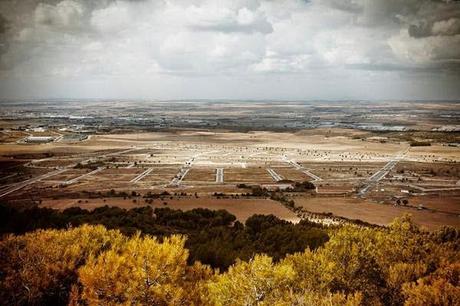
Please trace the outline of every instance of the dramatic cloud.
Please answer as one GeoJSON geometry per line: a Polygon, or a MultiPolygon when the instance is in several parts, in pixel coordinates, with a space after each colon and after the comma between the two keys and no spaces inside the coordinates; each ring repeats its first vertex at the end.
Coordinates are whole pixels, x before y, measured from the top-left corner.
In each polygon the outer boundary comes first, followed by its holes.
{"type": "Polygon", "coordinates": [[[322,98],[328,99],[355,98],[371,99],[392,98],[460,98],[460,2],[451,0],[235,0],[220,1],[206,0],[187,1],[183,0],[108,0],[100,1],[78,0],[0,0],[0,89],[2,97],[80,97],[167,98],[267,98],[303,99],[322,98]]]}
{"type": "Polygon", "coordinates": [[[42,25],[57,28],[70,29],[77,28],[80,24],[83,13],[83,7],[80,3],[70,0],[65,0],[54,6],[49,4],[39,3],[36,9],[34,16],[34,20],[37,25],[42,25]]]}

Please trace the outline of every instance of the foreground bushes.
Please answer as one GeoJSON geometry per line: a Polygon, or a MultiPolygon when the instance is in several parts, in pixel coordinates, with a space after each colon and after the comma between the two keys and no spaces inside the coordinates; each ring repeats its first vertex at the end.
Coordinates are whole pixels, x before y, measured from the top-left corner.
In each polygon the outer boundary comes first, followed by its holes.
{"type": "Polygon", "coordinates": [[[101,207],[91,211],[78,208],[70,208],[60,212],[56,210],[44,208],[35,208],[21,211],[8,207],[0,206],[0,233],[14,233],[19,234],[42,228],[66,228],[70,226],[79,226],[83,224],[100,224],[109,229],[118,229],[124,234],[128,236],[134,235],[137,231],[159,237],[163,237],[178,234],[186,235],[187,239],[185,247],[190,250],[189,263],[197,261],[210,265],[215,268],[226,269],[235,262],[237,258],[248,260],[258,253],[265,253],[278,260],[291,253],[302,251],[306,248],[314,249],[324,244],[328,239],[328,234],[321,226],[305,221],[295,225],[291,223],[272,216],[254,215],[247,220],[245,225],[237,221],[235,216],[223,210],[195,209],[187,211],[175,210],[168,208],[158,208],[154,210],[150,207],[143,207],[127,210],[116,207],[101,207]]]}
{"type": "Polygon", "coordinates": [[[184,247],[185,238],[178,236],[174,236],[164,239],[162,243],[151,237],[141,237],[137,234],[118,247],[110,249],[96,257],[92,256],[87,260],[86,264],[79,269],[79,278],[81,285],[81,294],[79,295],[74,292],[73,301],[79,302],[79,299],[92,305],[99,305],[103,304],[112,305],[124,304],[147,305],[164,305],[168,304],[179,305],[200,304],[201,296],[204,292],[204,287],[212,272],[209,267],[196,263],[192,266],[187,265],[188,252],[184,247]]]}
{"type": "Polygon", "coordinates": [[[48,305],[59,304],[67,299],[70,287],[78,281],[77,269],[84,264],[90,256],[97,256],[104,251],[115,248],[125,243],[126,239],[119,231],[108,231],[102,226],[83,226],[75,229],[61,231],[53,230],[43,230],[20,236],[9,236],[0,243],[0,287],[0,300],[6,305],[18,305],[37,304],[48,305]]]}
{"type": "Polygon", "coordinates": [[[395,221],[388,229],[362,228],[346,226],[333,230],[329,241],[321,247],[289,255],[277,262],[267,255],[257,255],[247,261],[238,261],[225,272],[220,272],[197,262],[190,265],[184,236],[174,235],[160,240],[150,236],[133,235],[129,237],[116,230],[108,230],[101,226],[83,226],[66,230],[41,230],[21,236],[8,236],[0,244],[0,299],[6,305],[56,305],[60,304],[85,305],[380,305],[460,305],[460,291],[459,232],[453,229],[444,229],[431,234],[419,230],[410,220],[404,218],[395,221]]]}

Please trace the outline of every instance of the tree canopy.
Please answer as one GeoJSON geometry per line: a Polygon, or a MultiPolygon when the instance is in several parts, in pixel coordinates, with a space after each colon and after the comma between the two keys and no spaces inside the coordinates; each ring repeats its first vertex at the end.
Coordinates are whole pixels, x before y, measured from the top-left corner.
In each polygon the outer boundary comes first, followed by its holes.
{"type": "MultiPolygon", "coordinates": [[[[420,230],[407,216],[396,220],[387,228],[370,228],[353,225],[343,225],[322,230],[328,232],[328,241],[311,248],[307,245],[300,251],[293,251],[288,247],[278,252],[271,252],[273,245],[255,245],[256,250],[268,250],[273,256],[258,251],[248,259],[238,259],[224,271],[191,259],[191,253],[187,246],[187,235],[173,233],[156,237],[146,233],[123,234],[119,229],[108,229],[101,225],[84,225],[62,229],[37,230],[20,235],[6,235],[0,243],[0,300],[6,305],[256,305],[460,305],[460,299],[460,238],[458,229],[444,228],[432,233],[420,230]]],[[[255,216],[243,225],[235,225],[233,219],[219,211],[219,222],[213,219],[214,229],[224,226],[244,228],[244,235],[263,241],[272,229],[282,239],[304,239],[290,236],[278,228],[286,223],[274,217],[255,216]]],[[[185,217],[179,228],[195,227],[189,221],[199,215],[201,219],[210,212],[201,211],[185,217]]],[[[167,216],[178,212],[163,210],[158,215],[174,223],[179,221],[167,216]]],[[[289,230],[301,230],[301,226],[289,230]]]]}

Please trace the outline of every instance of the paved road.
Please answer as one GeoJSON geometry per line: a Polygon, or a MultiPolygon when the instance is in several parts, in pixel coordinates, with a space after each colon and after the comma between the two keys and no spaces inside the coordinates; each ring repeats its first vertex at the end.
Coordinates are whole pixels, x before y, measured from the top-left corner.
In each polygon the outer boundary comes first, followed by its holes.
{"type": "Polygon", "coordinates": [[[41,180],[61,173],[67,170],[67,168],[63,168],[65,169],[60,169],[52,171],[36,177],[14,184],[13,184],[9,187],[3,190],[1,194],[0,193],[0,198],[1,198],[9,194],[41,180]]]}
{"type": "Polygon", "coordinates": [[[405,150],[405,151],[389,161],[386,165],[379,170],[370,177],[369,177],[361,188],[358,192],[358,196],[363,197],[374,187],[378,184],[378,182],[384,178],[397,164],[399,161],[403,159],[409,150],[409,149],[405,150]]]}
{"type": "Polygon", "coordinates": [[[153,170],[153,168],[149,168],[134,178],[129,182],[134,183],[135,183],[141,180],[146,176],[152,172],[153,170]]]}
{"type": "Polygon", "coordinates": [[[8,175],[1,178],[0,177],[0,181],[6,180],[7,179],[18,175],[18,173],[14,173],[9,175],[8,175]]]}
{"type": "MultiPolygon", "coordinates": [[[[65,171],[74,167],[77,163],[66,166],[65,168],[61,168],[27,180],[13,184],[9,187],[2,190],[0,194],[0,198],[34,183],[47,178],[61,173],[65,171]]],[[[136,148],[130,148],[130,149],[101,155],[96,157],[97,159],[104,158],[115,155],[126,153],[138,149],[136,148]]],[[[65,184],[70,184],[74,182],[74,180],[78,181],[80,179],[91,174],[95,174],[95,171],[99,172],[99,168],[94,171],[69,181],[63,182],[65,184]]],[[[79,162],[83,163],[81,164],[87,163],[93,160],[95,158],[91,158],[79,162]]],[[[32,164],[40,160],[34,160],[28,164],[32,164]]],[[[48,160],[53,158],[40,159],[43,160],[48,160]]],[[[76,155],[81,155],[80,153],[76,155]]]]}
{"type": "Polygon", "coordinates": [[[282,158],[282,159],[296,169],[302,172],[316,181],[321,181],[322,179],[318,176],[312,173],[308,170],[304,168],[304,167],[293,160],[289,159],[285,154],[282,158]]]}
{"type": "Polygon", "coordinates": [[[216,183],[221,184],[225,183],[224,182],[224,169],[222,168],[216,168],[216,183]]]}
{"type": "Polygon", "coordinates": [[[126,153],[133,151],[138,150],[138,148],[131,148],[129,149],[128,149],[116,152],[109,153],[98,156],[98,158],[103,158],[111,156],[118,155],[126,153]]]}
{"type": "Polygon", "coordinates": [[[176,175],[171,181],[169,185],[175,187],[177,187],[182,181],[190,169],[193,165],[193,163],[195,160],[195,158],[201,154],[197,155],[196,155],[185,162],[183,166],[179,169],[179,171],[176,175]]]}
{"type": "Polygon", "coordinates": [[[190,168],[191,167],[182,167],[176,175],[172,180],[170,183],[170,186],[177,187],[182,181],[188,172],[189,172],[190,168]]]}
{"type": "Polygon", "coordinates": [[[257,155],[262,155],[262,154],[266,155],[268,153],[264,152],[256,152],[251,154],[247,157],[250,158],[248,157],[253,157],[257,155]]]}
{"type": "Polygon", "coordinates": [[[417,189],[423,192],[432,192],[447,191],[451,191],[460,190],[460,186],[458,187],[452,187],[434,188],[426,188],[412,184],[410,184],[406,185],[415,189],[417,189]]]}
{"type": "Polygon", "coordinates": [[[266,169],[273,179],[273,180],[277,182],[283,180],[284,178],[273,170],[274,169],[268,168],[266,169]]]}
{"type": "Polygon", "coordinates": [[[58,135],[58,137],[54,139],[54,142],[59,142],[63,139],[64,135],[63,134],[57,133],[58,135]]]}
{"type": "Polygon", "coordinates": [[[66,181],[65,181],[61,184],[65,185],[69,185],[77,182],[82,179],[86,177],[97,173],[106,168],[104,167],[100,167],[88,173],[82,175],[70,180],[66,181]]]}
{"type": "Polygon", "coordinates": [[[85,164],[102,159],[104,159],[108,157],[113,156],[119,155],[133,151],[138,150],[138,148],[132,148],[124,150],[115,152],[103,154],[95,157],[89,158],[80,162],[81,164],[85,164]]]}
{"type": "MultiPolygon", "coordinates": [[[[105,154],[92,157],[83,157],[79,162],[81,164],[86,164],[93,161],[110,156],[126,153],[130,151],[137,150],[137,148],[131,148],[129,149],[105,154]]],[[[29,162],[25,164],[26,167],[37,168],[54,168],[51,166],[37,166],[33,164],[39,163],[45,161],[55,160],[59,160],[61,158],[59,157],[47,157],[49,158],[36,159],[29,162]]],[[[72,154],[65,157],[69,158],[76,158],[95,153],[88,153],[84,152],[86,153],[82,153],[72,154]]],[[[78,162],[73,164],[67,166],[67,168],[70,168],[75,166],[78,162]]]]}
{"type": "Polygon", "coordinates": [[[185,162],[183,165],[179,170],[179,171],[169,184],[169,186],[173,187],[177,187],[182,181],[187,174],[190,169],[191,169],[196,158],[204,155],[218,152],[220,152],[216,150],[212,150],[214,151],[211,151],[199,153],[195,155],[185,162]]]}

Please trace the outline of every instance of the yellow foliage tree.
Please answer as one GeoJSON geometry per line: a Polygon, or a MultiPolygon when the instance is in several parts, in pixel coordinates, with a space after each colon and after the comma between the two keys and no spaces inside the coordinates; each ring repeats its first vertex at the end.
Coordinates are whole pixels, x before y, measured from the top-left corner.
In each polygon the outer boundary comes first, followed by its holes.
{"type": "Polygon", "coordinates": [[[347,225],[330,229],[330,239],[325,245],[315,250],[290,255],[276,264],[267,255],[257,255],[249,262],[237,261],[227,272],[219,273],[200,263],[188,264],[188,250],[184,249],[185,237],[173,235],[160,241],[155,238],[138,234],[130,238],[123,235],[118,231],[107,230],[102,226],[86,226],[65,230],[42,230],[20,236],[8,236],[0,242],[0,301],[5,305],[46,305],[50,304],[89,305],[276,305],[280,306],[297,305],[411,305],[460,305],[460,268],[458,240],[460,236],[459,231],[446,228],[431,234],[421,231],[406,217],[395,220],[389,228],[367,228],[347,225]]]}
{"type": "Polygon", "coordinates": [[[420,305],[429,306],[441,306],[460,305],[460,263],[454,263],[439,269],[431,275],[420,279],[415,283],[407,283],[403,285],[403,293],[406,298],[404,305],[409,306],[416,306],[420,305]]]}
{"type": "Polygon", "coordinates": [[[382,288],[384,289],[384,280],[381,269],[376,260],[375,256],[375,252],[376,231],[372,229],[349,226],[343,226],[330,239],[323,248],[319,249],[316,255],[317,261],[326,263],[325,275],[319,279],[328,284],[328,288],[334,292],[344,292],[348,294],[363,291],[363,297],[367,303],[374,304],[378,304],[383,293],[382,288]]]}
{"type": "Polygon", "coordinates": [[[10,236],[0,242],[0,269],[1,273],[0,292],[0,299],[4,305],[26,305],[60,303],[66,302],[70,286],[77,281],[76,271],[80,265],[84,264],[87,257],[91,254],[95,256],[102,250],[120,244],[125,238],[117,231],[108,231],[102,226],[83,226],[67,230],[41,230],[20,236],[10,236]]]}
{"type": "Polygon", "coordinates": [[[81,295],[82,300],[90,305],[187,305],[200,303],[204,288],[204,281],[211,276],[211,271],[208,267],[197,264],[193,266],[187,266],[188,251],[184,248],[185,238],[181,236],[173,236],[164,239],[161,243],[155,238],[136,235],[125,243],[121,248],[108,250],[97,257],[90,257],[86,265],[79,269],[80,281],[83,287],[81,295]]]}
{"type": "Polygon", "coordinates": [[[315,305],[319,306],[334,305],[340,305],[355,306],[360,305],[362,299],[360,293],[349,295],[338,293],[333,294],[326,290],[318,291],[306,289],[310,285],[301,281],[304,278],[309,278],[312,283],[315,277],[314,275],[306,275],[301,271],[295,270],[300,266],[292,264],[301,258],[298,257],[312,254],[307,252],[303,255],[295,255],[288,260],[283,261],[277,264],[273,264],[272,259],[264,255],[256,255],[253,259],[248,262],[239,261],[225,273],[219,275],[209,283],[209,291],[212,303],[215,305],[275,305],[280,306],[303,305],[315,305]]]}
{"type": "Polygon", "coordinates": [[[334,305],[349,306],[358,306],[362,304],[362,294],[358,292],[351,294],[347,295],[343,293],[317,292],[319,291],[300,290],[302,291],[295,292],[291,290],[292,291],[284,292],[284,295],[277,300],[269,303],[264,303],[264,305],[289,306],[330,306],[334,305]]]}
{"type": "Polygon", "coordinates": [[[291,265],[296,272],[293,284],[296,291],[306,290],[309,291],[322,292],[327,291],[334,278],[335,263],[327,260],[326,256],[322,256],[318,251],[313,252],[307,248],[303,253],[298,253],[287,256],[283,261],[284,262],[291,265]]]}
{"type": "Polygon", "coordinates": [[[272,301],[282,296],[282,291],[288,291],[294,278],[295,273],[291,266],[287,264],[282,264],[274,265],[270,257],[263,255],[256,255],[250,262],[239,261],[234,265],[225,273],[217,276],[209,285],[209,290],[211,298],[214,304],[219,305],[257,305],[263,302],[272,301]]]}

